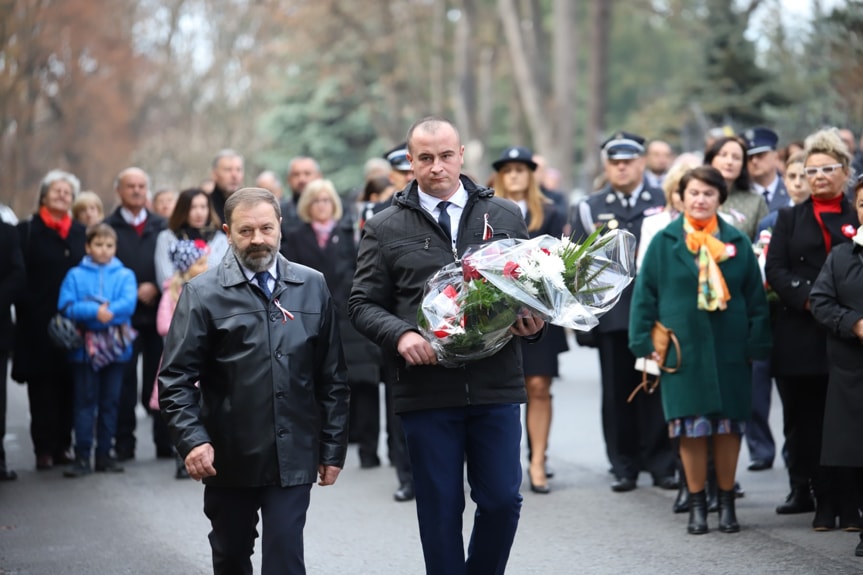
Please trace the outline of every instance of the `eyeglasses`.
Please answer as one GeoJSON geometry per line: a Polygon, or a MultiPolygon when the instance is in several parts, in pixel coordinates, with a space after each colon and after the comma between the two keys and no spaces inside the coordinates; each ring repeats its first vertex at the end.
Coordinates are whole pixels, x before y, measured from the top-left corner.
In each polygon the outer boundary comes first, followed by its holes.
{"type": "Polygon", "coordinates": [[[811,178],[816,176],[820,173],[826,176],[830,175],[835,171],[842,168],[844,166],[840,163],[839,163],[820,166],[805,167],[803,171],[806,176],[811,178]]]}

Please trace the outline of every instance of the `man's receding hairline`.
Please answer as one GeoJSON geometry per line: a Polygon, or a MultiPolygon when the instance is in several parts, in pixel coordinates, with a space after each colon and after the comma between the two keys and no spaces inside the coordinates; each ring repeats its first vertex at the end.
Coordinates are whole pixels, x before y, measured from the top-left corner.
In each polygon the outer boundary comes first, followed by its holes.
{"type": "Polygon", "coordinates": [[[415,124],[408,135],[407,142],[408,151],[411,152],[411,145],[415,134],[419,131],[429,134],[434,134],[446,127],[449,127],[455,135],[460,147],[461,143],[459,131],[452,122],[442,118],[427,118],[415,124]]]}

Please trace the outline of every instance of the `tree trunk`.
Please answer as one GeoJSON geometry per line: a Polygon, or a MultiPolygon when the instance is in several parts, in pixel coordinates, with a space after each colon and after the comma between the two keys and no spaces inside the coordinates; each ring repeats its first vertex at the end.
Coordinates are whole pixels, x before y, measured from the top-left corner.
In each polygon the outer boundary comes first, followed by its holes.
{"type": "Polygon", "coordinates": [[[534,148],[540,150],[552,150],[552,121],[543,106],[536,79],[531,68],[541,62],[529,62],[525,50],[525,43],[519,23],[516,7],[513,0],[498,0],[498,13],[503,25],[504,34],[511,59],[516,86],[529,130],[532,136],[534,148]]]}
{"type": "Polygon", "coordinates": [[[572,182],[574,123],[574,92],[576,81],[575,29],[573,15],[573,6],[570,0],[554,0],[553,11],[554,16],[553,61],[553,80],[554,106],[552,115],[555,128],[553,149],[543,151],[548,157],[550,165],[560,170],[562,189],[570,190],[572,182]]]}
{"type": "Polygon", "coordinates": [[[590,0],[590,21],[589,88],[589,102],[584,144],[584,166],[581,181],[581,187],[587,194],[593,191],[593,181],[600,171],[599,152],[598,148],[605,128],[604,117],[606,112],[608,53],[608,40],[610,29],[612,3],[605,0],[590,0]]]}

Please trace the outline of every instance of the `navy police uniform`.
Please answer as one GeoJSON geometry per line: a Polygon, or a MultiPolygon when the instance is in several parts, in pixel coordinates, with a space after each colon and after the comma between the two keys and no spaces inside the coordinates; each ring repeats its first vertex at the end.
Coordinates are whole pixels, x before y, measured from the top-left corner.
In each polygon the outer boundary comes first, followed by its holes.
{"type": "MultiPolygon", "coordinates": [[[[640,383],[641,374],[634,369],[635,358],[628,348],[628,329],[633,283],[622,294],[620,301],[600,319],[599,325],[588,334],[577,333],[579,344],[598,347],[599,353],[602,388],[602,422],[607,454],[617,481],[613,487],[617,492],[634,488],[639,471],[643,469],[649,471],[657,484],[674,476],[674,458],[663,415],[659,394],[641,394],[631,403],[627,403],[628,395],[640,383]]],[[[666,200],[662,191],[646,187],[643,180],[628,196],[607,185],[579,203],[574,210],[571,221],[574,239],[581,241],[602,225],[608,230],[623,229],[640,238],[642,220],[647,216],[662,211],[666,200]]],[[[620,131],[603,144],[603,155],[610,160],[633,159],[644,154],[643,138],[620,131]]]]}

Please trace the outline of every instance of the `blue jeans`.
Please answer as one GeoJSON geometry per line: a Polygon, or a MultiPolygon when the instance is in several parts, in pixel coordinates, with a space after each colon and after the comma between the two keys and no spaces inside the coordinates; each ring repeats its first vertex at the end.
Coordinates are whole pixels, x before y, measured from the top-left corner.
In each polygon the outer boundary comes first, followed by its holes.
{"type": "Polygon", "coordinates": [[[522,500],[519,491],[522,479],[520,456],[521,424],[519,404],[497,404],[405,412],[401,415],[413,472],[420,536],[423,548],[427,575],[503,575],[518,524],[522,500]],[[474,525],[466,560],[462,535],[462,516],[465,505],[463,480],[465,460],[471,499],[476,503],[474,525]]]}
{"type": "Polygon", "coordinates": [[[76,455],[81,458],[89,459],[92,454],[94,421],[97,422],[96,430],[97,437],[96,454],[97,458],[109,456],[117,425],[118,408],[123,375],[126,367],[126,362],[110,364],[95,372],[89,363],[75,363],[73,367],[74,395],[74,422],[76,455]]]}

